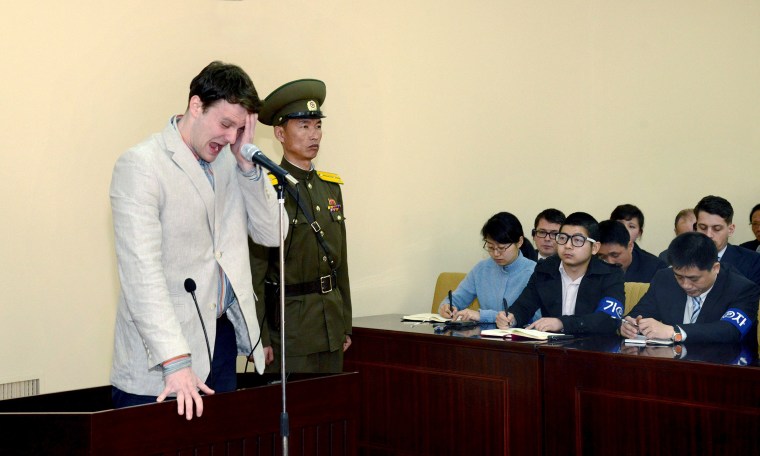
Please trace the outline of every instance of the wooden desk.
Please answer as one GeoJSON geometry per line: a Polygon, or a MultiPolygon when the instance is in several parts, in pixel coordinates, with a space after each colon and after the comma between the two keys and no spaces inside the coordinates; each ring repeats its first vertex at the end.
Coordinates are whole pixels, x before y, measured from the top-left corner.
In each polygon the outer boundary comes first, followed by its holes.
{"type": "MultiPolygon", "coordinates": [[[[27,398],[0,401],[0,454],[6,455],[211,455],[281,455],[282,442],[280,436],[281,389],[279,385],[266,385],[205,397],[203,417],[188,421],[176,412],[176,401],[111,410],[110,386],[36,396],[27,398]]],[[[356,455],[358,379],[356,374],[340,374],[296,380],[288,383],[288,410],[290,422],[289,454],[294,455],[356,455]]],[[[259,381],[261,376],[250,374],[259,381]]]]}
{"type": "Polygon", "coordinates": [[[760,454],[760,375],[756,347],[720,344],[702,346],[686,344],[685,359],[675,359],[672,347],[647,348],[625,347],[619,337],[586,337],[558,343],[530,343],[479,339],[479,328],[466,332],[436,333],[429,324],[400,323],[401,314],[355,318],[351,349],[346,354],[346,369],[360,372],[359,453],[369,455],[477,455],[660,454],[760,454]]]}
{"type": "Polygon", "coordinates": [[[431,324],[400,323],[400,315],[354,318],[352,346],[346,353],[345,370],[359,371],[361,387],[359,445],[361,454],[382,455],[434,455],[457,454],[488,455],[538,455],[542,453],[541,418],[541,369],[539,355],[532,343],[504,343],[500,341],[478,340],[479,328],[471,332],[450,332],[435,335],[431,324]]]}
{"type": "MultiPolygon", "coordinates": [[[[619,455],[741,455],[760,454],[760,367],[741,366],[742,347],[737,345],[686,345],[686,360],[676,360],[671,347],[622,348],[630,354],[603,352],[597,346],[574,348],[572,344],[566,347],[541,347],[544,370],[544,429],[546,454],[619,455]],[[705,360],[689,363],[688,359],[705,360]]],[[[620,346],[619,337],[609,346],[620,346]]]]}

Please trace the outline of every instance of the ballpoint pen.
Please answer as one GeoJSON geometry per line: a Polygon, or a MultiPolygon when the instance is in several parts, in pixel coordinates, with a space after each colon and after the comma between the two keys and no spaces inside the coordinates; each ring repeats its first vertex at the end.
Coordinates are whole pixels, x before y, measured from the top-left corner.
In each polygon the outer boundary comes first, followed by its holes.
{"type": "Polygon", "coordinates": [[[455,308],[453,301],[452,292],[450,289],[448,292],[448,297],[449,301],[450,309],[452,316],[452,318],[454,313],[456,310],[456,306],[455,308]]]}

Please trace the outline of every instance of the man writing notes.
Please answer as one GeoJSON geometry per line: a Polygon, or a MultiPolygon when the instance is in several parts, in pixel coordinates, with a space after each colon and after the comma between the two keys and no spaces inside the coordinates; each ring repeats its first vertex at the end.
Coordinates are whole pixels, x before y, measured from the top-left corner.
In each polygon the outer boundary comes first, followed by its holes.
{"type": "Polygon", "coordinates": [[[172,117],[162,131],[124,153],[115,163],[110,190],[121,291],[116,320],[112,379],[114,404],[118,407],[159,401],[176,394],[178,413],[189,419],[204,412],[199,390],[205,394],[235,390],[235,362],[238,354],[252,357],[259,372],[264,371],[264,356],[260,344],[247,244],[249,234],[258,243],[271,246],[280,244],[276,193],[260,168],[241,157],[241,146],[252,141],[260,102],[252,81],[240,67],[213,61],[192,80],[186,113],[172,117]]]}
{"type": "MultiPolygon", "coordinates": [[[[292,81],[275,90],[265,99],[259,120],[274,127],[274,135],[283,147],[283,159],[280,166],[300,182],[295,190],[289,185],[285,205],[290,223],[290,232],[284,243],[285,257],[285,315],[286,371],[291,372],[341,372],[343,365],[343,353],[351,344],[352,313],[347,258],[345,219],[340,177],[335,174],[316,170],[312,162],[317,157],[322,137],[322,104],[326,95],[325,83],[314,79],[292,81]]],[[[251,259],[255,288],[265,295],[266,308],[259,302],[259,313],[268,315],[262,338],[268,362],[279,361],[268,366],[268,371],[279,371],[281,355],[279,309],[279,250],[252,246],[251,259]]]]}
{"type": "Polygon", "coordinates": [[[736,342],[745,337],[755,337],[755,324],[760,296],[760,288],[731,267],[718,262],[718,251],[713,241],[702,233],[686,232],[673,239],[668,249],[668,256],[672,269],[663,269],[656,273],[647,292],[623,320],[620,329],[621,335],[629,339],[641,333],[648,339],[669,339],[675,342],[736,342]]]}
{"type": "Polygon", "coordinates": [[[556,237],[558,248],[557,254],[538,263],[526,287],[507,314],[500,312],[496,320],[497,326],[503,329],[515,326],[524,326],[539,308],[543,317],[531,324],[528,328],[551,332],[564,332],[570,334],[615,334],[624,304],[624,287],[623,274],[620,267],[607,264],[595,256],[599,249],[599,229],[596,221],[589,213],[577,212],[567,216],[556,237]]]}

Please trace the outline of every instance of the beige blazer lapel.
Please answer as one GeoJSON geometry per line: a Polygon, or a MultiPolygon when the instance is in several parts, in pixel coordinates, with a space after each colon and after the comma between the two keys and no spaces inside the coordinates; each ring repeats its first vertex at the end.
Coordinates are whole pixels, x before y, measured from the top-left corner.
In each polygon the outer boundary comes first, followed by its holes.
{"type": "Polygon", "coordinates": [[[215,226],[215,193],[204,171],[195,156],[181,139],[177,141],[177,136],[165,133],[164,136],[168,149],[172,154],[172,159],[188,176],[198,192],[206,208],[208,222],[211,231],[216,233],[215,226]]]}

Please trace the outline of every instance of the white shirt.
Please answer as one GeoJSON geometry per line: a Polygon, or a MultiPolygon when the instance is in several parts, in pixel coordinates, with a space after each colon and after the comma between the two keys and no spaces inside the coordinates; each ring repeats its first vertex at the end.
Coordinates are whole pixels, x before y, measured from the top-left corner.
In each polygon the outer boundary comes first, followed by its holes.
{"type": "Polygon", "coordinates": [[[562,263],[560,261],[559,271],[561,276],[562,286],[562,315],[574,315],[576,305],[578,290],[580,284],[585,274],[577,279],[573,281],[566,272],[562,263]]]}

